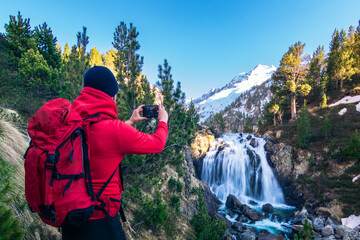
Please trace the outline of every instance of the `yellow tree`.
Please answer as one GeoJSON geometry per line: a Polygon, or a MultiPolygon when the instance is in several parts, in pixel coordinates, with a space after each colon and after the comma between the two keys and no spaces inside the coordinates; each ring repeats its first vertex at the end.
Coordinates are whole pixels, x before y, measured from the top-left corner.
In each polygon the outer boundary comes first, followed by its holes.
{"type": "Polygon", "coordinates": [[[115,62],[116,56],[118,52],[114,49],[112,49],[108,51],[103,56],[104,62],[104,66],[105,66],[111,70],[115,76],[117,76],[117,72],[115,66],[115,62]]]}
{"type": "Polygon", "coordinates": [[[302,56],[305,44],[303,44],[299,41],[290,47],[289,49],[283,56],[279,68],[275,72],[272,77],[279,88],[280,88],[290,93],[291,117],[291,121],[297,120],[296,99],[297,95],[300,94],[304,96],[308,95],[312,87],[304,82],[308,71],[308,66],[304,62],[304,57],[302,56]]]}
{"type": "Polygon", "coordinates": [[[102,66],[103,64],[103,60],[101,55],[98,50],[97,50],[96,47],[95,47],[91,49],[90,54],[89,63],[90,67],[97,66],[102,66]]]}

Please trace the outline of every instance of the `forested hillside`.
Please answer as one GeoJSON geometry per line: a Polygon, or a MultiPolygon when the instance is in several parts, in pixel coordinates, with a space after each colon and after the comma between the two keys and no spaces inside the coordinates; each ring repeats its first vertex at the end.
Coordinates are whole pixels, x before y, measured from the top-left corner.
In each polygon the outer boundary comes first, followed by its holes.
{"type": "MultiPolygon", "coordinates": [[[[30,24],[30,19],[22,16],[19,11],[18,16],[10,16],[9,22],[5,24],[5,32],[0,34],[0,102],[2,111],[16,110],[21,121],[15,121],[11,118],[6,120],[6,124],[17,127],[22,133],[26,134],[26,125],[31,116],[48,100],[60,97],[74,100],[79,94],[82,88],[82,78],[87,69],[95,65],[107,66],[114,74],[119,82],[120,90],[117,97],[118,118],[125,121],[130,117],[134,109],[142,104],[151,105],[162,102],[169,114],[169,132],[164,152],[157,154],[140,156],[130,155],[126,156],[122,163],[125,191],[123,195],[124,205],[132,231],[125,227],[129,239],[170,239],[193,239],[201,235],[200,239],[207,239],[216,232],[217,221],[210,221],[202,195],[201,184],[195,180],[186,166],[185,154],[197,131],[198,117],[193,106],[184,108],[185,95],[182,91],[180,82],[175,83],[172,77],[171,68],[166,59],[158,68],[158,81],[156,87],[150,85],[146,77],[142,73],[144,58],[139,55],[140,44],[137,39],[139,33],[134,25],[121,22],[115,29],[112,43],[114,48],[100,54],[96,48],[87,49],[91,37],[87,35],[87,28],[83,27],[78,33],[74,33],[74,45],[70,47],[68,43],[62,48],[57,43],[57,38],[53,35],[51,27],[44,23],[33,28],[30,24]]],[[[3,239],[35,239],[33,238],[49,239],[50,235],[44,229],[48,229],[38,219],[34,228],[29,225],[36,220],[26,221],[18,211],[17,203],[7,189],[14,186],[17,190],[17,196],[22,199],[20,212],[29,212],[24,200],[22,159],[15,167],[8,164],[12,156],[1,157],[1,162],[8,170],[1,172],[1,211],[7,214],[8,220],[0,223],[3,239]],[[9,176],[13,171],[19,171],[22,176],[16,180],[9,176]],[[16,222],[15,217],[21,220],[16,222]]],[[[136,124],[136,128],[141,131],[150,133],[154,132],[157,125],[155,119],[136,124]]],[[[27,147],[22,145],[17,154],[23,154],[27,147]]],[[[19,135],[21,141],[26,143],[25,135],[19,135]]],[[[5,144],[8,140],[4,137],[0,141],[5,144]]],[[[224,229],[218,232],[221,236],[224,229]]],[[[1,124],[1,130],[6,127],[1,124]]]]}
{"type": "MultiPolygon", "coordinates": [[[[304,200],[310,209],[316,209],[321,206],[330,209],[338,208],[337,212],[331,209],[333,216],[342,217],[360,213],[360,207],[358,200],[360,195],[358,182],[353,183],[352,179],[360,173],[360,136],[358,132],[360,128],[359,98],[360,94],[360,24],[357,28],[350,26],[348,31],[335,29],[331,37],[329,47],[330,51],[326,52],[324,46],[319,46],[311,56],[304,55],[305,42],[295,42],[283,56],[277,69],[272,77],[274,83],[271,88],[273,96],[265,111],[263,122],[260,126],[260,134],[264,134],[273,140],[293,146],[296,155],[303,151],[308,154],[307,167],[301,166],[306,170],[296,179],[299,189],[305,189],[304,200]]],[[[301,165],[300,156],[295,164],[301,165]]]]}

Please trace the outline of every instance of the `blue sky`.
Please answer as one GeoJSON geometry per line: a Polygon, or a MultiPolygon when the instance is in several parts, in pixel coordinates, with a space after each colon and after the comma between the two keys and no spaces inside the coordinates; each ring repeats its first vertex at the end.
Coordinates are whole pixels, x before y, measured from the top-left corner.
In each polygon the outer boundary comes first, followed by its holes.
{"type": "Polygon", "coordinates": [[[138,38],[141,48],[139,52],[144,58],[143,72],[151,83],[156,83],[158,65],[163,63],[165,57],[171,66],[174,80],[182,82],[182,88],[188,98],[199,97],[214,87],[221,87],[230,81],[236,75],[241,72],[246,72],[252,69],[258,64],[273,65],[277,66],[282,56],[292,44],[299,40],[306,43],[305,52],[311,55],[318,45],[324,45],[327,52],[334,28],[347,30],[350,25],[357,26],[360,19],[360,0],[306,0],[302,1],[228,0],[169,0],[165,1],[155,0],[110,1],[106,0],[98,1],[91,0],[87,1],[20,0],[6,1],[2,0],[0,11],[0,32],[4,32],[4,24],[9,22],[9,15],[16,15],[19,10],[24,18],[30,18],[30,22],[33,27],[45,22],[51,27],[62,49],[67,41],[71,47],[76,43],[76,33],[82,30],[83,25],[87,27],[90,43],[88,49],[95,47],[102,53],[112,48],[113,33],[117,25],[122,21],[128,24],[132,22],[140,34],[138,38]]]}

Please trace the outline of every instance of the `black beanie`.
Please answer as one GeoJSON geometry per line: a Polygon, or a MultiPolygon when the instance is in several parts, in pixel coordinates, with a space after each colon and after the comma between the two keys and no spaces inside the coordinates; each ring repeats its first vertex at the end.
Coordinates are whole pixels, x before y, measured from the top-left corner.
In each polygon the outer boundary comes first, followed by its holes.
{"type": "Polygon", "coordinates": [[[111,71],[107,68],[102,66],[95,66],[93,67],[88,69],[84,76],[84,87],[91,87],[102,91],[109,95],[111,97],[115,96],[119,89],[118,83],[115,77],[111,71]]]}

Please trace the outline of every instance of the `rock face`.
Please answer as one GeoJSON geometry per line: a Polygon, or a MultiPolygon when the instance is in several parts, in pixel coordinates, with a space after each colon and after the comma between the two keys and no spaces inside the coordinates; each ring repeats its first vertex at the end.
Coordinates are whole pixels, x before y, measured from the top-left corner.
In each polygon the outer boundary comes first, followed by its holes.
{"type": "Polygon", "coordinates": [[[226,207],[233,210],[235,209],[239,209],[240,208],[242,204],[241,203],[237,198],[237,197],[231,194],[227,197],[226,203],[226,207]]]}
{"type": "Polygon", "coordinates": [[[202,186],[204,199],[208,208],[208,214],[212,217],[216,214],[219,207],[222,202],[217,198],[215,194],[213,194],[207,184],[203,183],[202,186]]]}

